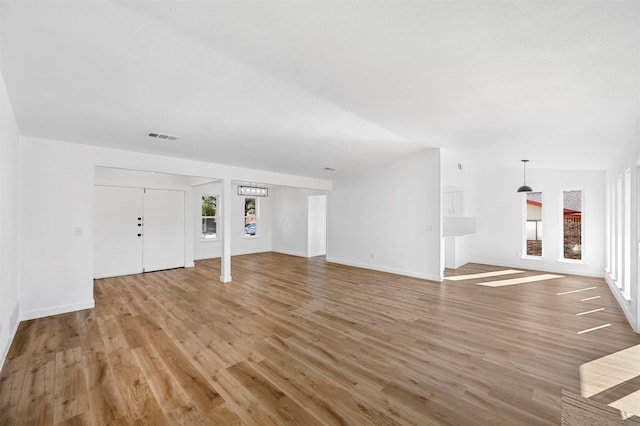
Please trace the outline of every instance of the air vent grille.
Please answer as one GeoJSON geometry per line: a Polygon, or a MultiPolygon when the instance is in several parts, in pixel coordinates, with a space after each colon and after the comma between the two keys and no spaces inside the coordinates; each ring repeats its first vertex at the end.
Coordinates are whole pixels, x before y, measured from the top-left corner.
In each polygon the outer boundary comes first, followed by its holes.
{"type": "Polygon", "coordinates": [[[148,132],[147,135],[148,136],[152,138],[156,138],[158,139],[174,141],[178,139],[178,137],[176,136],[161,133],[157,132],[148,132]]]}

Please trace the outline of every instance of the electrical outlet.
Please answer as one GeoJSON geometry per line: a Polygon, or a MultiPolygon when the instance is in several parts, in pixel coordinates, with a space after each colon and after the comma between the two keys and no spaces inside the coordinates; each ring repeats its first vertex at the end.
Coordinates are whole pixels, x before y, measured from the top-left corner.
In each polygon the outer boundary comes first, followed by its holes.
{"type": "Polygon", "coordinates": [[[74,228],[74,236],[79,237],[83,235],[83,228],[78,226],[74,228]]]}

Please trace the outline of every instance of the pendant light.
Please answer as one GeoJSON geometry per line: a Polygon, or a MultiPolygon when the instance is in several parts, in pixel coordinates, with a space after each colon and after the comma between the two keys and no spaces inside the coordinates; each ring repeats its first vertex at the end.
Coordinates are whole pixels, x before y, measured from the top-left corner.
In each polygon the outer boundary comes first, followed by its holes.
{"type": "Polygon", "coordinates": [[[523,163],[523,186],[519,187],[516,192],[533,192],[532,188],[526,185],[526,163],[530,160],[521,160],[523,163]]]}

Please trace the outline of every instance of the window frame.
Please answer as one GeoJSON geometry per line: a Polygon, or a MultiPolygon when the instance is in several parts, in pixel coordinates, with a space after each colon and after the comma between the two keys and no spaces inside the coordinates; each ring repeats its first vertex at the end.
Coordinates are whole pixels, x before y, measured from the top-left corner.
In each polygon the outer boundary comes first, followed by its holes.
{"type": "Polygon", "coordinates": [[[219,195],[207,194],[201,194],[200,202],[201,200],[200,211],[200,219],[201,217],[200,224],[202,229],[205,219],[209,219],[213,218],[216,225],[216,230],[215,237],[208,238],[202,236],[205,234],[201,232],[200,242],[207,242],[216,241],[220,240],[220,233],[218,229],[219,220],[219,216],[218,205],[220,199],[219,195]],[[202,200],[206,197],[212,197],[216,199],[215,208],[215,216],[202,216],[202,200]]]}
{"type": "Polygon", "coordinates": [[[243,238],[248,239],[252,239],[259,238],[260,227],[259,224],[259,209],[260,211],[259,202],[259,197],[251,196],[244,196],[243,199],[243,238]],[[251,216],[247,214],[246,205],[247,199],[254,199],[254,212],[253,217],[256,230],[254,235],[246,233],[247,219],[251,216]]]}
{"type": "Polygon", "coordinates": [[[559,246],[559,262],[565,263],[586,264],[585,223],[585,205],[586,207],[585,198],[585,192],[584,188],[569,188],[560,190],[560,223],[559,227],[560,231],[559,246]],[[581,191],[581,227],[580,231],[581,237],[581,259],[572,259],[564,257],[564,196],[564,192],[572,192],[575,191],[581,191]]]}
{"type": "Polygon", "coordinates": [[[540,256],[528,254],[527,234],[528,212],[527,202],[528,194],[533,193],[540,193],[541,201],[541,212],[540,214],[541,220],[536,222],[541,222],[543,225],[544,219],[545,207],[545,196],[544,191],[533,191],[531,192],[523,193],[522,200],[522,210],[521,221],[522,237],[521,235],[522,242],[521,249],[522,251],[521,258],[529,260],[544,260],[545,250],[544,227],[542,233],[541,239],[535,241],[541,241],[542,248],[540,256]]]}

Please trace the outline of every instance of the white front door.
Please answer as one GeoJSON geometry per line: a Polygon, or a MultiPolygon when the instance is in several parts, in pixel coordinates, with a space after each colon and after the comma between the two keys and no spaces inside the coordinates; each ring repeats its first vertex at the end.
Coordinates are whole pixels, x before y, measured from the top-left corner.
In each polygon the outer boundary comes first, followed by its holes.
{"type": "Polygon", "coordinates": [[[144,227],[143,250],[143,266],[145,272],[154,271],[179,267],[184,267],[185,249],[184,236],[185,232],[184,203],[184,191],[146,189],[144,196],[144,227]]]}
{"type": "Polygon", "coordinates": [[[95,239],[94,254],[94,278],[100,278],[140,273],[143,272],[142,251],[142,225],[143,201],[144,189],[103,186],[94,186],[94,235],[95,239]]]}
{"type": "Polygon", "coordinates": [[[180,191],[102,186],[94,186],[94,223],[95,231],[94,278],[101,278],[119,276],[174,268],[184,267],[185,245],[185,227],[184,192],[180,191]]]}

